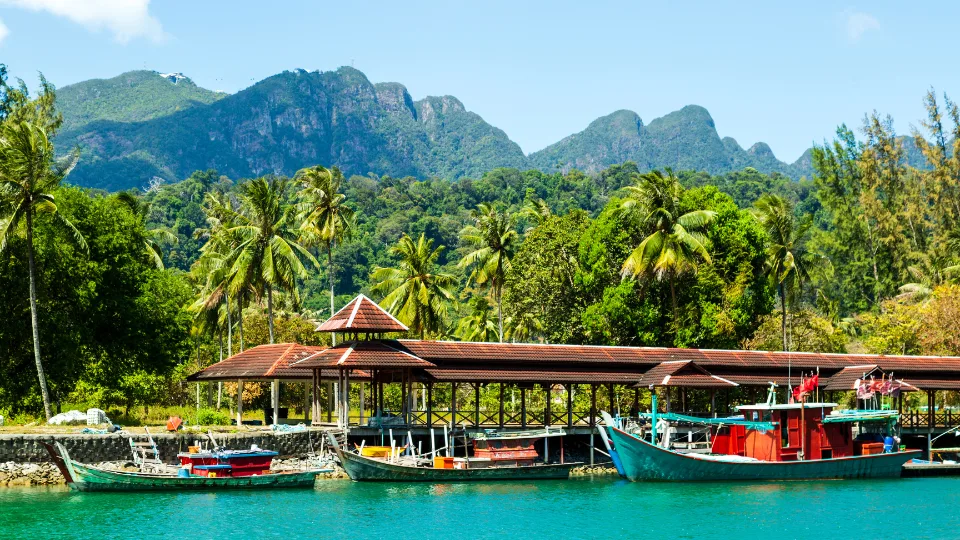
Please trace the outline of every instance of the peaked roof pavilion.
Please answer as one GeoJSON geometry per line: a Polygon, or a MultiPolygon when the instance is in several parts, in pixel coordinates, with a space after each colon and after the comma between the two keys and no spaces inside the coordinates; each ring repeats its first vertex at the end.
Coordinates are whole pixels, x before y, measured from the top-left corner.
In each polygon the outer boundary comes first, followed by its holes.
{"type": "Polygon", "coordinates": [[[408,331],[408,327],[402,323],[376,303],[361,293],[353,300],[338,311],[326,321],[318,326],[316,332],[368,333],[391,333],[408,331]]]}
{"type": "MultiPolygon", "coordinates": [[[[189,376],[186,380],[194,382],[226,380],[235,381],[239,379],[258,380],[282,379],[287,380],[311,380],[312,372],[310,368],[299,367],[294,365],[298,361],[316,354],[327,348],[300,345],[295,343],[280,343],[256,346],[245,350],[189,376]]],[[[337,371],[333,369],[323,369],[320,377],[324,379],[336,379],[337,371]]],[[[351,376],[358,380],[371,378],[368,372],[355,370],[351,376]]]]}

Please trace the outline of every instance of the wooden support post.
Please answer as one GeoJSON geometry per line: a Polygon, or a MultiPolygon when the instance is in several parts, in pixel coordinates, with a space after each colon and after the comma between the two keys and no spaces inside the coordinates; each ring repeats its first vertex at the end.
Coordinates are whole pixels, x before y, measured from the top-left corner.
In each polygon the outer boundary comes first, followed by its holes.
{"type": "Polygon", "coordinates": [[[500,382],[499,385],[499,427],[502,428],[504,427],[504,383],[500,382]]]}
{"type": "Polygon", "coordinates": [[[544,426],[550,426],[552,413],[551,407],[552,397],[551,393],[552,386],[549,384],[544,384],[543,386],[545,393],[544,426]]]}
{"type": "Polygon", "coordinates": [[[272,417],[274,425],[279,424],[279,400],[280,396],[279,387],[280,383],[278,379],[274,379],[272,382],[272,396],[271,394],[272,401],[272,405],[273,413],[272,417]]]}
{"type": "Polygon", "coordinates": [[[327,403],[326,414],[326,420],[329,424],[332,420],[333,398],[334,391],[333,390],[334,384],[329,381],[325,383],[326,389],[326,399],[327,403]]]}
{"type": "MultiPolygon", "coordinates": [[[[591,398],[590,417],[589,424],[592,429],[596,424],[595,418],[597,413],[596,399],[597,395],[597,388],[596,384],[591,384],[591,398]]],[[[592,454],[593,452],[593,433],[591,429],[591,464],[593,464],[592,454]]]]}
{"type": "Polygon", "coordinates": [[[525,400],[526,392],[526,388],[522,386],[520,389],[521,391],[521,427],[526,428],[527,421],[526,414],[526,398],[525,400]]]}
{"type": "Polygon", "coordinates": [[[303,404],[304,418],[304,424],[309,424],[310,413],[310,409],[312,402],[311,397],[312,383],[308,383],[304,382],[304,400],[303,404]]]}
{"type": "Polygon", "coordinates": [[[404,424],[408,423],[407,422],[407,409],[408,403],[407,394],[406,379],[406,375],[404,372],[401,376],[401,415],[403,419],[404,424]]]}
{"type": "Polygon", "coordinates": [[[609,409],[609,414],[614,415],[615,413],[615,397],[614,386],[611,382],[608,386],[608,395],[609,405],[610,411],[609,409]]]}
{"type": "Polygon", "coordinates": [[[682,413],[684,413],[688,412],[686,402],[686,387],[681,387],[680,390],[681,412],[682,413]]]}
{"type": "Polygon", "coordinates": [[[365,383],[361,381],[357,384],[359,384],[359,403],[358,407],[359,411],[359,424],[363,425],[364,420],[365,404],[365,383]]]}
{"type": "Polygon", "coordinates": [[[382,417],[383,412],[384,408],[384,398],[383,400],[384,392],[384,387],[383,382],[378,380],[377,385],[378,389],[377,390],[377,395],[378,405],[377,403],[378,411],[378,416],[382,417]]]}
{"type": "Polygon", "coordinates": [[[634,398],[632,408],[631,406],[630,416],[637,416],[640,411],[640,403],[639,405],[640,397],[640,391],[639,387],[634,387],[634,398]]]}
{"type": "Polygon", "coordinates": [[[458,383],[454,382],[451,385],[451,403],[450,407],[451,415],[451,425],[455,426],[457,423],[457,401],[456,397],[458,385],[458,383]]]}
{"type": "Polygon", "coordinates": [[[711,389],[710,392],[710,412],[713,417],[716,417],[716,410],[715,403],[716,393],[716,389],[711,389]]]}
{"type": "Polygon", "coordinates": [[[474,394],[475,416],[475,426],[479,427],[481,423],[480,404],[480,383],[477,381],[474,385],[474,394]]]}
{"type": "Polygon", "coordinates": [[[571,383],[566,385],[567,401],[567,426],[572,428],[573,424],[573,384],[571,383]]]}
{"type": "MultiPolygon", "coordinates": [[[[431,427],[433,424],[433,412],[432,408],[433,400],[433,382],[426,382],[426,388],[427,402],[426,423],[427,427],[431,427]]],[[[433,446],[433,433],[431,428],[431,443],[433,446]]]]}
{"type": "Polygon", "coordinates": [[[237,426],[242,426],[243,402],[243,379],[238,379],[237,396],[237,426]]]}

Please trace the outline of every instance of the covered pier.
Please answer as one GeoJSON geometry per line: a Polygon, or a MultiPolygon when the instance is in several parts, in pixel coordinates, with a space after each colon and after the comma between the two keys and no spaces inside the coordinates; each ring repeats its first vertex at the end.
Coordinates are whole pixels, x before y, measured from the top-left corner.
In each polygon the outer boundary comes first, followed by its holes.
{"type": "Polygon", "coordinates": [[[315,426],[337,425],[359,435],[393,427],[425,432],[444,425],[475,429],[518,427],[565,426],[573,433],[592,434],[601,410],[630,415],[649,408],[651,392],[657,392],[661,409],[693,415],[725,416],[732,413],[737,405],[762,401],[771,383],[776,384],[784,402],[789,388],[798,384],[801,376],[819,373],[820,396],[831,401],[855,390],[858,380],[896,380],[902,391],[924,393],[926,407],[905,409],[903,395],[886,400],[886,406],[901,409],[903,433],[930,435],[960,424],[959,412],[935,407],[937,392],[960,390],[960,357],[805,353],[639,347],[457,342],[387,338],[406,333],[406,326],[362,294],[318,327],[318,331],[335,333],[343,342],[328,348],[285,344],[254,347],[191,376],[190,380],[245,380],[311,382],[303,398],[310,401],[310,423],[315,426]]]}

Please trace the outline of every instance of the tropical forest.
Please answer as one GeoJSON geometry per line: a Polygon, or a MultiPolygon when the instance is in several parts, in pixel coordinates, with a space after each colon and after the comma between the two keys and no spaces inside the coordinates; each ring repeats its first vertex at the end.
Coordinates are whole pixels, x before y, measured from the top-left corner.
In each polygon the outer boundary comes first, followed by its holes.
{"type": "MultiPolygon", "coordinates": [[[[330,337],[314,328],[360,293],[369,296],[410,328],[408,337],[447,340],[938,355],[960,355],[960,143],[960,106],[933,90],[917,96],[928,112],[908,135],[894,132],[892,118],[871,111],[855,126],[843,125],[809,152],[810,172],[799,177],[747,167],[721,173],[626,161],[599,167],[523,168],[493,167],[472,175],[398,175],[343,169],[331,162],[312,163],[289,173],[236,176],[210,168],[117,191],[72,181],[72,172],[94,156],[58,133],[78,120],[64,117],[55,87],[42,78],[33,89],[1,72],[0,85],[0,304],[5,307],[0,333],[0,413],[22,421],[46,417],[77,403],[94,403],[128,417],[162,407],[199,407],[209,412],[203,423],[226,422],[237,384],[187,383],[186,376],[252,346],[268,343],[325,344],[330,337]]],[[[260,384],[250,383],[241,393],[251,410],[270,399],[260,384]]],[[[302,393],[290,392],[289,404],[302,403],[302,393]]]]}

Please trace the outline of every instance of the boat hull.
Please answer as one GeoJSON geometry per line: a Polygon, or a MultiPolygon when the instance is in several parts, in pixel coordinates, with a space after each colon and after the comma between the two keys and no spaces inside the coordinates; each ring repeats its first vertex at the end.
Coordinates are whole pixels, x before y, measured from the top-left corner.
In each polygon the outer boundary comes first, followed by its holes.
{"type": "Polygon", "coordinates": [[[919,455],[920,451],[912,451],[807,461],[775,462],[757,461],[739,462],[714,461],[689,456],[658,447],[616,428],[607,427],[624,469],[624,476],[631,481],[734,481],[890,478],[900,477],[903,464],[919,455]]]}
{"type": "Polygon", "coordinates": [[[111,471],[74,462],[69,462],[72,479],[70,486],[79,491],[202,491],[244,489],[313,488],[317,475],[328,470],[319,470],[289,473],[280,473],[238,477],[203,477],[199,476],[183,477],[111,471]]]}
{"type": "Polygon", "coordinates": [[[469,469],[438,469],[400,465],[337,450],[341,465],[353,481],[413,482],[453,483],[458,482],[564,479],[569,478],[570,470],[580,463],[523,466],[513,467],[496,467],[469,469]]]}

